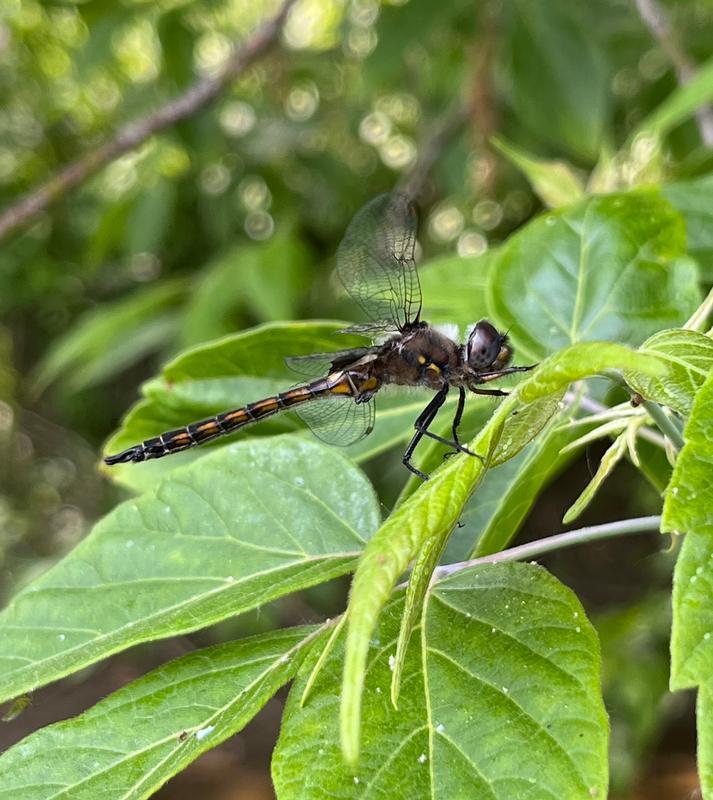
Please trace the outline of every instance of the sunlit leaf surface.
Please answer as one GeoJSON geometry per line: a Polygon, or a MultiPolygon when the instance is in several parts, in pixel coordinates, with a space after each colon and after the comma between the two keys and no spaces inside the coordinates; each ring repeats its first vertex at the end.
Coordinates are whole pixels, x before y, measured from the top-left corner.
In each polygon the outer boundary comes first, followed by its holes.
{"type": "Polygon", "coordinates": [[[634,371],[624,370],[624,376],[630,386],[645,398],[669,407],[680,414],[687,416],[691,410],[695,395],[713,368],[713,339],[697,332],[681,329],[663,330],[650,338],[640,347],[643,352],[652,353],[660,357],[667,364],[667,371],[664,377],[640,375],[634,371]]]}
{"type": "Polygon", "coordinates": [[[121,505],[96,525],[92,533],[56,566],[23,589],[0,615],[0,669],[3,675],[0,697],[6,700],[137,643],[193,630],[258,606],[270,600],[349,571],[380,519],[375,493],[362,473],[334,449],[304,440],[283,438],[278,440],[252,440],[230,446],[172,474],[151,491],[121,505]]]}
{"type": "Polygon", "coordinates": [[[364,701],[363,747],[358,765],[346,766],[341,757],[338,741],[338,710],[343,646],[337,647],[329,657],[304,708],[298,705],[305,676],[297,680],[290,696],[273,765],[273,776],[280,799],[323,797],[504,798],[568,798],[586,800],[607,795],[607,725],[600,690],[598,642],[575,596],[538,566],[505,564],[467,570],[432,587],[421,623],[412,637],[406,657],[398,712],[389,701],[390,672],[404,600],[391,600],[380,619],[369,646],[364,701]]]}
{"type": "Polygon", "coordinates": [[[600,340],[616,341],[636,346],[662,328],[682,324],[694,310],[700,298],[695,264],[683,258],[686,246],[683,220],[655,190],[590,198],[570,207],[539,217],[507,241],[498,251],[490,273],[490,302],[497,317],[531,358],[538,359],[573,342],[600,340]]]}
{"type": "Polygon", "coordinates": [[[704,794],[713,791],[713,720],[710,707],[713,669],[713,506],[710,501],[713,494],[713,372],[697,393],[684,434],[685,445],[680,452],[666,493],[661,531],[685,534],[674,575],[673,598],[673,618],[671,648],[671,688],[677,690],[699,686],[698,710],[699,759],[701,764],[701,777],[704,794]]]}
{"type": "Polygon", "coordinates": [[[79,716],[42,729],[0,755],[0,798],[35,800],[63,799],[94,800],[98,797],[134,800],[150,797],[163,783],[198,757],[244,727],[276,691],[293,676],[316,629],[297,627],[204,649],[175,660],[130,683],[79,716]]]}

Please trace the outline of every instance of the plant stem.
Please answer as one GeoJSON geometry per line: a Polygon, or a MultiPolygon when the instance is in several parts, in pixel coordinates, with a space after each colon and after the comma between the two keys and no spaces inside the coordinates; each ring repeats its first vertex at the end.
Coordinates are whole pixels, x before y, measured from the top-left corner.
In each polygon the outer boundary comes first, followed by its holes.
{"type": "Polygon", "coordinates": [[[590,526],[544,538],[508,549],[494,554],[438,567],[434,573],[434,580],[438,580],[468,567],[517,560],[532,559],[547,553],[567,547],[631,533],[639,533],[660,529],[661,516],[648,516],[612,522],[594,526],[590,526]]]}
{"type": "Polygon", "coordinates": [[[668,416],[660,405],[652,401],[644,400],[643,405],[649,415],[665,436],[667,436],[675,448],[679,450],[683,447],[684,441],[680,431],[673,420],[668,416]]]}
{"type": "Polygon", "coordinates": [[[684,329],[697,331],[705,327],[708,318],[713,311],[713,287],[702,303],[684,325],[684,329]]]}

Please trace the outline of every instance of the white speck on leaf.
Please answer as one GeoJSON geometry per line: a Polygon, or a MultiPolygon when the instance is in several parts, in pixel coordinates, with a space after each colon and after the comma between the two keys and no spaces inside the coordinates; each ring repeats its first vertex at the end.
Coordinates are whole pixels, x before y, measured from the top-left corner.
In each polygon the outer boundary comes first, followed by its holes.
{"type": "Polygon", "coordinates": [[[427,761],[427,757],[425,753],[421,753],[419,757],[418,758],[419,763],[423,764],[427,761]]]}
{"type": "Polygon", "coordinates": [[[390,670],[393,672],[395,668],[395,659],[394,654],[390,655],[388,661],[390,670]]]}
{"type": "Polygon", "coordinates": [[[211,725],[196,731],[195,736],[196,740],[201,741],[210,735],[215,729],[215,725],[211,725]]]}
{"type": "Polygon", "coordinates": [[[58,633],[57,638],[59,641],[64,641],[66,638],[65,634],[59,634],[58,633]]]}
{"type": "Polygon", "coordinates": [[[356,785],[358,785],[360,781],[359,777],[355,776],[354,775],[353,780],[356,785]]]}
{"type": "Polygon", "coordinates": [[[135,544],[134,540],[129,540],[125,543],[125,547],[128,548],[130,548],[134,546],[135,544]]]}
{"type": "Polygon", "coordinates": [[[504,686],[502,688],[503,693],[505,694],[509,694],[509,688],[504,686]]]}
{"type": "Polygon", "coordinates": [[[445,730],[445,726],[441,723],[440,723],[436,725],[435,731],[442,734],[445,730]]]}

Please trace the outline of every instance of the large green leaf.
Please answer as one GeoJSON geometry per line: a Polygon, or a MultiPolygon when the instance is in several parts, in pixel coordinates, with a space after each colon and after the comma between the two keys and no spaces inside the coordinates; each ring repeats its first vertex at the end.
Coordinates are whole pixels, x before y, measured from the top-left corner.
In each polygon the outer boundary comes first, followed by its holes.
{"type": "Polygon", "coordinates": [[[358,756],[361,695],[369,641],[379,614],[397,580],[428,539],[447,537],[457,522],[464,506],[483,478],[485,467],[492,455],[508,450],[511,458],[527,444],[526,430],[521,421],[530,415],[542,424],[530,433],[531,439],[546,422],[542,409],[549,407],[551,417],[558,407],[558,395],[572,382],[608,368],[619,369],[629,365],[645,371],[659,372],[663,366],[656,357],[635,352],[624,346],[612,343],[582,343],[567,348],[546,360],[502,402],[488,423],[468,447],[482,458],[465,455],[454,456],[389,517],[370,542],[359,564],[354,578],[348,611],[349,621],[341,708],[342,744],[347,760],[354,761],[358,756]],[[516,442],[510,429],[518,431],[516,442]]]}
{"type": "Polygon", "coordinates": [[[690,316],[700,300],[696,266],[682,256],[686,253],[685,231],[682,219],[657,191],[639,191],[625,194],[591,197],[572,207],[538,217],[499,249],[490,270],[489,298],[494,314],[532,358],[538,358],[574,342],[601,339],[637,345],[661,328],[680,325],[690,316]]]}
{"type": "Polygon", "coordinates": [[[431,587],[421,620],[407,651],[398,712],[389,703],[389,687],[396,639],[403,610],[403,598],[393,599],[385,609],[370,643],[364,699],[364,740],[361,758],[355,766],[344,765],[339,751],[337,718],[343,642],[330,654],[304,709],[298,705],[308,670],[298,677],[285,711],[280,739],[273,760],[273,776],[279,800],[320,797],[501,798],[589,800],[607,795],[607,722],[600,694],[599,651],[596,636],[575,596],[540,567],[504,563],[466,570],[431,587]]]}
{"type": "Polygon", "coordinates": [[[662,532],[686,533],[675,568],[673,591],[673,619],[671,643],[671,687],[674,691],[699,686],[698,715],[699,763],[704,797],[713,793],[713,717],[710,700],[713,687],[713,561],[713,425],[713,371],[697,394],[684,434],[685,444],[678,456],[664,502],[662,532]]]}
{"type": "Polygon", "coordinates": [[[709,678],[713,671],[713,549],[713,506],[710,501],[713,492],[713,372],[698,393],[688,422],[684,430],[684,446],[679,454],[664,502],[662,532],[686,533],[674,576],[671,684],[674,689],[687,688],[709,678]]]}
{"type": "Polygon", "coordinates": [[[274,440],[252,440],[227,447],[190,466],[177,470],[147,494],[121,505],[96,525],[92,533],[56,566],[23,589],[0,615],[0,669],[3,675],[0,699],[16,696],[137,643],[193,630],[255,607],[277,597],[349,571],[380,517],[373,489],[361,472],[335,450],[306,440],[290,437],[274,440]]]}
{"type": "Polygon", "coordinates": [[[150,797],[161,785],[208,749],[213,748],[245,726],[282,684],[292,679],[316,633],[314,628],[300,627],[207,648],[176,659],[118,690],[81,715],[37,731],[0,756],[0,798],[32,800],[97,800],[137,800],[150,797]]]}
{"type": "Polygon", "coordinates": [[[681,414],[686,416],[690,413],[696,393],[703,383],[713,367],[713,340],[697,332],[683,329],[672,329],[658,332],[648,339],[641,347],[642,351],[655,354],[667,363],[668,369],[664,378],[639,374],[631,370],[624,370],[624,376],[630,386],[647,399],[669,407],[681,414]]]}
{"type": "Polygon", "coordinates": [[[507,81],[506,92],[520,123],[540,140],[566,150],[577,158],[592,162],[596,159],[607,123],[608,111],[608,84],[607,69],[603,56],[581,17],[581,9],[565,0],[537,0],[513,0],[508,6],[509,14],[504,49],[507,81]]]}

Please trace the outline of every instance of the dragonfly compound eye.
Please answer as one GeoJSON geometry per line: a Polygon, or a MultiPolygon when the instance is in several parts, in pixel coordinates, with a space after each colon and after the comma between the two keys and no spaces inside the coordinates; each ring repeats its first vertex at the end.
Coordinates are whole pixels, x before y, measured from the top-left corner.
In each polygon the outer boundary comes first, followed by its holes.
{"type": "Polygon", "coordinates": [[[499,333],[493,325],[486,320],[482,320],[474,326],[468,340],[467,349],[467,357],[468,365],[473,369],[481,370],[490,367],[498,358],[505,338],[499,333]]]}

